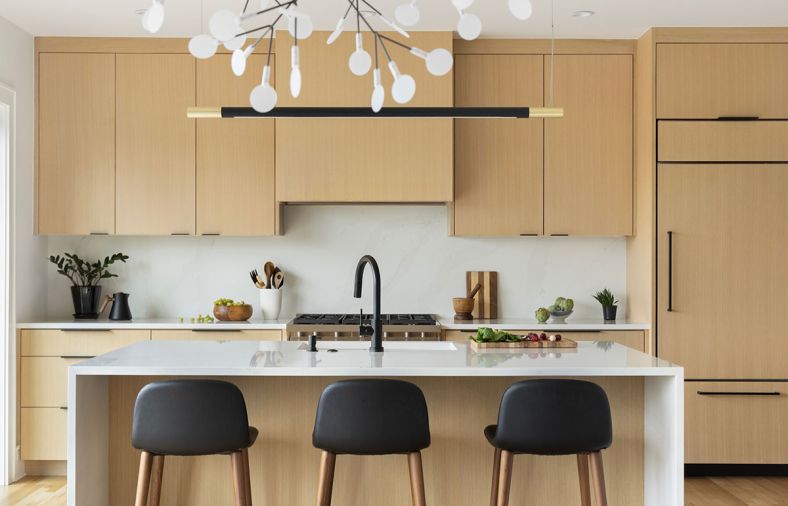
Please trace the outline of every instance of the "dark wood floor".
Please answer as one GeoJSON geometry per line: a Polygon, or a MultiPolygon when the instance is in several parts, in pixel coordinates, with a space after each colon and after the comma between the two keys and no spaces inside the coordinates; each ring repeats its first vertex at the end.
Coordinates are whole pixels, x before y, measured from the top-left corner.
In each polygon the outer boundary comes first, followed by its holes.
{"type": "MultiPolygon", "coordinates": [[[[689,478],[685,480],[685,506],[767,506],[788,505],[788,478],[762,477],[715,477],[713,478],[689,478]]],[[[0,506],[62,506],[66,505],[65,478],[57,477],[28,477],[8,487],[0,487],[0,506]]]]}

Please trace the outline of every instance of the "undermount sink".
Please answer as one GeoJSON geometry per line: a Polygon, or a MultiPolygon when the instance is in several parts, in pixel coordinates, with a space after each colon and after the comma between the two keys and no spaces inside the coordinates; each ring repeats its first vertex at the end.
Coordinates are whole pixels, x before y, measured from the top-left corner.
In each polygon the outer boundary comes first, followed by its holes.
{"type": "MultiPolygon", "coordinates": [[[[455,344],[451,342],[429,341],[384,341],[383,345],[385,351],[457,351],[455,344]]],[[[317,341],[317,347],[319,351],[324,351],[329,349],[342,350],[368,350],[371,344],[367,341],[317,341]]],[[[302,343],[298,350],[307,350],[307,343],[302,343]]]]}

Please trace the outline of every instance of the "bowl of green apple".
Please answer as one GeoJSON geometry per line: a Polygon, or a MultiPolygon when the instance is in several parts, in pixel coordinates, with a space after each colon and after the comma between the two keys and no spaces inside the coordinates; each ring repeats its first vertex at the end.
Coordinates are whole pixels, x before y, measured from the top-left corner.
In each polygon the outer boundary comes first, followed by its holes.
{"type": "Polygon", "coordinates": [[[574,302],[571,298],[558,297],[552,305],[548,306],[547,310],[549,311],[551,323],[565,323],[566,318],[570,316],[573,312],[574,302]]]}

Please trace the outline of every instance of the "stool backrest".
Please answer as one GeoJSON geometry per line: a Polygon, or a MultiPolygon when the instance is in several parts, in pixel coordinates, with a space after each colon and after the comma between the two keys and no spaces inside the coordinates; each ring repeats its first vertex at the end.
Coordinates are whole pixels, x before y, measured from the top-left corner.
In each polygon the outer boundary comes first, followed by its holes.
{"type": "Polygon", "coordinates": [[[137,397],[134,410],[132,430],[132,444],[135,448],[156,454],[169,455],[206,455],[230,452],[245,448],[249,443],[249,424],[245,402],[241,391],[231,383],[212,380],[175,380],[150,383],[141,389],[137,397]]]}
{"type": "Polygon", "coordinates": [[[558,379],[538,379],[519,382],[509,386],[503,395],[500,405],[496,441],[504,448],[529,448],[532,453],[557,454],[577,453],[579,449],[596,451],[609,447],[612,442],[612,422],[608,398],[604,390],[596,384],[586,381],[558,379]]]}

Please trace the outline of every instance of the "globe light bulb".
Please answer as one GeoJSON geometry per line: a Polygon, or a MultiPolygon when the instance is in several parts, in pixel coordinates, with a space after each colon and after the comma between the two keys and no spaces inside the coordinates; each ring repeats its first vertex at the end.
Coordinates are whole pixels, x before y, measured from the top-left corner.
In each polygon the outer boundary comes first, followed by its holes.
{"type": "Polygon", "coordinates": [[[147,10],[143,16],[143,28],[150,33],[157,33],[161,28],[164,22],[165,12],[164,6],[161,2],[161,0],[153,0],[151,7],[147,10]]]}
{"type": "Polygon", "coordinates": [[[515,18],[522,20],[526,20],[530,18],[532,14],[533,9],[532,5],[531,0],[508,0],[508,5],[511,12],[515,18]]]}
{"type": "Polygon", "coordinates": [[[411,49],[411,53],[425,60],[426,66],[429,73],[436,76],[442,76],[448,73],[451,69],[453,65],[453,58],[450,52],[442,48],[438,48],[433,50],[428,53],[418,48],[414,47],[411,49]]]}
{"type": "Polygon", "coordinates": [[[351,72],[358,76],[362,76],[368,73],[371,67],[371,56],[363,49],[362,40],[362,33],[356,33],[356,50],[351,55],[348,62],[351,72]]]}
{"type": "Polygon", "coordinates": [[[250,103],[254,110],[261,113],[265,113],[269,112],[275,107],[278,97],[275,89],[271,87],[269,83],[270,77],[270,68],[267,64],[263,70],[263,78],[261,84],[254,88],[250,94],[250,103]]]}
{"type": "Polygon", "coordinates": [[[229,51],[234,51],[243,47],[247,39],[246,35],[241,35],[223,43],[224,47],[229,51]]]}
{"type": "Polygon", "coordinates": [[[344,26],[345,18],[341,18],[337,23],[333,32],[329,36],[327,40],[327,44],[330,45],[334,43],[344,30],[344,26]]]}
{"type": "Polygon", "coordinates": [[[236,35],[242,31],[240,27],[240,20],[235,13],[229,10],[223,9],[213,14],[209,22],[209,31],[214,37],[221,42],[226,42],[236,37],[236,35]]]}
{"type": "Polygon", "coordinates": [[[392,96],[397,103],[402,104],[408,103],[412,99],[415,94],[416,88],[415,80],[409,74],[400,74],[396,64],[394,61],[390,61],[388,65],[394,79],[392,86],[392,96]]]}
{"type": "Polygon", "coordinates": [[[210,35],[202,34],[196,36],[191,39],[188,45],[189,51],[195,58],[202,59],[208,59],[215,55],[219,46],[219,42],[210,35]]]}
{"type": "Polygon", "coordinates": [[[458,9],[460,10],[464,10],[468,8],[473,4],[473,0],[452,0],[453,5],[458,9]]]}
{"type": "Polygon", "coordinates": [[[309,38],[314,30],[314,26],[309,16],[299,13],[299,15],[288,17],[288,31],[293,38],[297,38],[299,40],[303,40],[309,38]]]}
{"type": "Polygon", "coordinates": [[[249,55],[254,51],[254,45],[251,45],[244,50],[237,49],[233,53],[231,59],[231,66],[233,73],[237,76],[242,76],[245,72],[249,55]]]}
{"type": "Polygon", "coordinates": [[[290,85],[290,89],[292,97],[297,98],[300,94],[302,82],[302,77],[300,69],[299,54],[299,48],[296,46],[291,46],[291,64],[290,85]]]}
{"type": "Polygon", "coordinates": [[[413,26],[417,24],[420,18],[420,13],[417,7],[415,6],[416,0],[414,0],[409,3],[403,4],[397,7],[395,11],[395,17],[398,22],[405,26],[413,26]]]}
{"type": "Polygon", "coordinates": [[[475,40],[481,34],[482,26],[480,18],[473,14],[463,13],[458,21],[457,30],[461,37],[466,40],[475,40]]]}
{"type": "Polygon", "coordinates": [[[381,110],[385,100],[385,90],[381,83],[380,69],[376,68],[373,72],[373,91],[371,97],[371,106],[372,110],[376,113],[381,110]]]}

